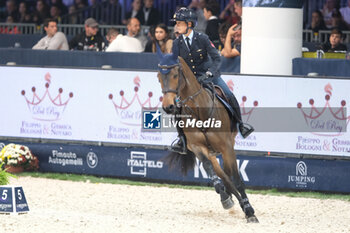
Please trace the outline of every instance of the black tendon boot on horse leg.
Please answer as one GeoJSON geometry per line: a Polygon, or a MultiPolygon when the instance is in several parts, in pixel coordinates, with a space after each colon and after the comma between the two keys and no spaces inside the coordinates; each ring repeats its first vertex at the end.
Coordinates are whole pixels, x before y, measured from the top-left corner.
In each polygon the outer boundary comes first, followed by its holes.
{"type": "Polygon", "coordinates": [[[246,216],[247,222],[250,223],[259,223],[258,219],[257,218],[254,214],[255,212],[253,208],[249,202],[248,198],[245,191],[245,185],[242,181],[240,177],[238,176],[233,179],[233,183],[234,182],[237,189],[241,195],[242,199],[239,204],[240,204],[241,207],[246,216]]]}
{"type": "Polygon", "coordinates": [[[212,165],[210,161],[206,158],[204,158],[203,165],[204,168],[207,173],[212,181],[216,192],[219,194],[220,194],[221,200],[222,205],[224,209],[229,209],[233,207],[234,203],[232,199],[231,195],[226,192],[226,188],[225,187],[219,179],[217,175],[215,173],[212,165]]]}

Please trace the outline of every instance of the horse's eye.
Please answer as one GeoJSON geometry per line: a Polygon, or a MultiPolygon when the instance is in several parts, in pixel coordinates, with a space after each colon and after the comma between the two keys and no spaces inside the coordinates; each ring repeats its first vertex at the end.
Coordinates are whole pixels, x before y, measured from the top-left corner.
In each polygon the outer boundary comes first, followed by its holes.
{"type": "Polygon", "coordinates": [[[177,79],[178,77],[177,73],[176,75],[173,76],[174,79],[177,79]]]}

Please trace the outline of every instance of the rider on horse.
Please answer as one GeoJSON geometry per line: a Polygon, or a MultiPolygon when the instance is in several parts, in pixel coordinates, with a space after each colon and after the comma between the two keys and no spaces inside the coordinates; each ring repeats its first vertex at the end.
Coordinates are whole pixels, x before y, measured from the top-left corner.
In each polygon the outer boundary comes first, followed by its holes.
{"type": "MultiPolygon", "coordinates": [[[[177,48],[180,50],[175,52],[183,58],[194,74],[200,83],[212,83],[221,87],[229,103],[233,110],[233,117],[236,122],[238,122],[238,128],[243,138],[245,138],[254,131],[254,128],[248,124],[242,122],[241,114],[239,105],[235,97],[226,84],[220,76],[220,57],[218,52],[215,47],[209,39],[207,35],[199,33],[193,30],[197,22],[197,16],[193,10],[182,7],[176,12],[171,20],[176,22],[177,32],[181,35],[172,43],[177,43],[177,46],[173,46],[173,49],[177,48]],[[208,55],[210,56],[211,60],[209,59],[208,55]]],[[[185,136],[183,130],[178,127],[179,137],[177,143],[172,146],[172,150],[176,152],[186,154],[187,149],[185,136]]]]}

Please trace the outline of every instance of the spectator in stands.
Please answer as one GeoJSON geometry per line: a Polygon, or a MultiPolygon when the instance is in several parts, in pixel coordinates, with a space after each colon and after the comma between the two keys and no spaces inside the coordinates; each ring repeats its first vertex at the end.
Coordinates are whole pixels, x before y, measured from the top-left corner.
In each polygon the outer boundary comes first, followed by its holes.
{"type": "MultiPolygon", "coordinates": [[[[22,33],[18,30],[17,26],[14,26],[11,25],[4,27],[0,29],[0,33],[3,34],[18,34],[22,33]]],[[[8,16],[6,21],[5,23],[9,24],[13,24],[14,22],[13,18],[12,16],[8,16]]]]}
{"type": "Polygon", "coordinates": [[[51,18],[55,20],[59,23],[61,23],[62,19],[61,21],[61,9],[58,5],[54,4],[52,6],[51,4],[50,10],[50,14],[51,18]]]}
{"type": "Polygon", "coordinates": [[[118,30],[114,28],[110,28],[107,33],[106,38],[106,39],[108,43],[108,47],[106,48],[106,52],[107,51],[111,50],[112,47],[114,46],[113,43],[113,42],[119,34],[119,31],[118,30]],[[109,49],[107,48],[111,48],[109,49]]]}
{"type": "Polygon", "coordinates": [[[3,22],[8,21],[8,17],[11,16],[11,18],[14,22],[18,22],[19,18],[19,14],[17,5],[16,0],[7,0],[6,3],[6,8],[5,12],[1,15],[1,22],[3,22]]]}
{"type": "Polygon", "coordinates": [[[100,2],[97,0],[89,0],[88,2],[89,6],[88,15],[87,13],[88,17],[89,17],[97,19],[100,18],[100,2]]]}
{"type": "Polygon", "coordinates": [[[156,53],[156,43],[158,43],[161,49],[162,53],[171,53],[172,51],[172,47],[173,41],[170,37],[169,31],[166,25],[162,23],[160,24],[158,24],[155,29],[155,35],[154,40],[152,44],[152,52],[155,53],[156,53]]]}
{"type": "Polygon", "coordinates": [[[31,18],[31,14],[29,13],[28,8],[26,2],[21,2],[19,5],[19,22],[22,23],[30,23],[32,22],[31,18]]]}
{"type": "Polygon", "coordinates": [[[220,9],[220,7],[216,0],[210,0],[205,6],[203,10],[204,11],[204,15],[207,21],[207,26],[205,32],[213,43],[217,49],[219,49],[218,48],[220,44],[219,31],[218,33],[219,25],[219,20],[217,16],[218,16],[220,9]]]}
{"type": "Polygon", "coordinates": [[[233,25],[237,23],[241,20],[240,18],[235,11],[235,4],[234,6],[235,0],[230,0],[229,2],[221,13],[219,17],[219,18],[222,22],[226,22],[231,25],[233,25]]]}
{"type": "Polygon", "coordinates": [[[78,10],[82,9],[88,6],[87,0],[74,0],[74,5],[77,11],[78,10]]]}
{"type": "Polygon", "coordinates": [[[242,6],[242,0],[235,0],[234,5],[234,9],[236,14],[241,18],[242,16],[242,9],[243,11],[242,6]]]}
{"type": "Polygon", "coordinates": [[[239,24],[235,24],[228,29],[223,50],[221,51],[221,55],[227,58],[232,58],[238,56],[240,56],[241,52],[241,28],[239,24]]]}
{"type": "Polygon", "coordinates": [[[66,5],[63,5],[65,4],[61,1],[63,0],[50,0],[50,6],[53,6],[54,5],[58,7],[61,13],[61,15],[64,15],[68,13],[68,9],[66,5]]]}
{"type": "Polygon", "coordinates": [[[347,1],[347,6],[342,8],[340,8],[340,11],[343,17],[343,18],[348,25],[350,25],[350,0],[347,1]]]}
{"type": "Polygon", "coordinates": [[[92,18],[89,18],[85,20],[85,30],[81,33],[77,35],[70,41],[69,42],[69,48],[72,50],[77,50],[96,51],[103,51],[105,47],[105,41],[101,34],[99,33],[99,29],[98,27],[99,25],[96,20],[92,18]]]}
{"type": "Polygon", "coordinates": [[[322,12],[324,18],[325,24],[328,29],[332,28],[332,14],[333,10],[336,10],[340,8],[340,4],[339,0],[326,0],[326,1],[323,7],[320,11],[322,12]]]}
{"type": "Polygon", "coordinates": [[[52,50],[67,50],[69,49],[68,44],[66,37],[63,32],[58,32],[57,29],[57,21],[53,19],[49,18],[44,20],[44,29],[47,35],[41,39],[38,43],[33,46],[33,49],[52,50]]]}
{"type": "Polygon", "coordinates": [[[320,29],[321,30],[327,30],[327,28],[324,21],[322,12],[318,10],[315,10],[312,14],[311,24],[309,28],[307,28],[311,30],[315,33],[318,33],[320,29]]]}
{"type": "Polygon", "coordinates": [[[110,28],[107,33],[106,38],[107,42],[108,40],[109,46],[115,38],[119,35],[119,31],[115,28],[110,28]]]}
{"type": "Polygon", "coordinates": [[[152,53],[153,51],[152,52],[153,43],[155,40],[155,31],[156,25],[151,25],[148,32],[147,36],[148,40],[145,46],[145,48],[144,52],[147,52],[152,53]]]}
{"type": "Polygon", "coordinates": [[[69,15],[69,19],[68,20],[69,24],[79,24],[80,22],[79,23],[79,18],[76,12],[76,10],[75,5],[71,5],[68,10],[69,15]]]}
{"type": "Polygon", "coordinates": [[[111,35],[106,34],[108,35],[107,39],[109,40],[110,44],[106,50],[106,52],[134,52],[138,53],[143,52],[143,48],[140,41],[134,37],[132,37],[128,35],[124,35],[116,33],[115,30],[111,29],[107,32],[111,35]]]}
{"type": "Polygon", "coordinates": [[[221,51],[222,51],[223,47],[224,47],[227,35],[227,33],[229,29],[232,25],[230,23],[226,22],[220,25],[219,30],[220,44],[218,50],[221,51]]]}
{"type": "Polygon", "coordinates": [[[49,18],[49,10],[47,5],[45,1],[43,0],[37,0],[36,6],[36,10],[34,11],[32,19],[34,23],[36,23],[38,25],[42,24],[44,20],[44,19],[49,18]]]}
{"type": "Polygon", "coordinates": [[[157,25],[160,21],[160,15],[158,9],[157,9],[153,7],[154,1],[155,0],[144,0],[144,5],[141,11],[142,11],[141,14],[143,14],[143,20],[140,20],[141,25],[149,25],[147,26],[153,25],[157,25]]]}
{"type": "Polygon", "coordinates": [[[147,41],[148,41],[146,37],[141,33],[141,29],[139,20],[136,18],[131,18],[128,20],[127,27],[127,31],[128,29],[127,36],[136,38],[137,39],[141,42],[142,47],[142,51],[144,51],[147,41]]]}
{"type": "Polygon", "coordinates": [[[205,30],[207,25],[207,21],[204,16],[204,13],[203,9],[206,3],[206,0],[192,0],[188,8],[192,8],[196,13],[197,17],[197,25],[195,26],[195,30],[199,32],[205,33],[205,30]]]}
{"type": "Polygon", "coordinates": [[[127,24],[127,20],[131,18],[136,18],[141,22],[143,19],[144,21],[144,15],[142,10],[141,12],[141,8],[142,4],[141,0],[134,0],[132,3],[132,7],[131,11],[127,12],[124,21],[123,19],[123,24],[127,24]]]}
{"type": "Polygon", "coordinates": [[[349,29],[348,24],[344,21],[343,17],[340,12],[339,10],[335,9],[332,14],[332,28],[336,28],[342,31],[350,30],[349,29]]]}
{"type": "Polygon", "coordinates": [[[322,50],[326,52],[343,52],[347,51],[347,47],[346,45],[342,43],[342,31],[336,28],[331,31],[330,39],[329,37],[329,42],[325,43],[322,47],[322,50]]]}
{"type": "Polygon", "coordinates": [[[68,10],[70,6],[74,5],[74,0],[62,0],[63,4],[67,7],[68,7],[68,10]]]}
{"type": "Polygon", "coordinates": [[[103,3],[103,8],[102,21],[103,22],[107,24],[117,25],[121,24],[121,16],[122,8],[118,0],[109,0],[104,2],[103,3]]]}

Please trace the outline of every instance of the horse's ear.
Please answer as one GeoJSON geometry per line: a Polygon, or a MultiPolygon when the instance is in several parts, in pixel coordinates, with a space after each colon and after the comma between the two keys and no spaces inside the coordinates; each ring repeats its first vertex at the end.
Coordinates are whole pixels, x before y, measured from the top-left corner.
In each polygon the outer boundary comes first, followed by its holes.
{"type": "Polygon", "coordinates": [[[163,59],[164,55],[161,50],[160,46],[159,45],[157,41],[156,43],[156,49],[158,57],[160,61],[163,59]]]}
{"type": "Polygon", "coordinates": [[[179,51],[178,40],[177,40],[173,42],[172,52],[174,59],[177,59],[179,55],[179,51]]]}

